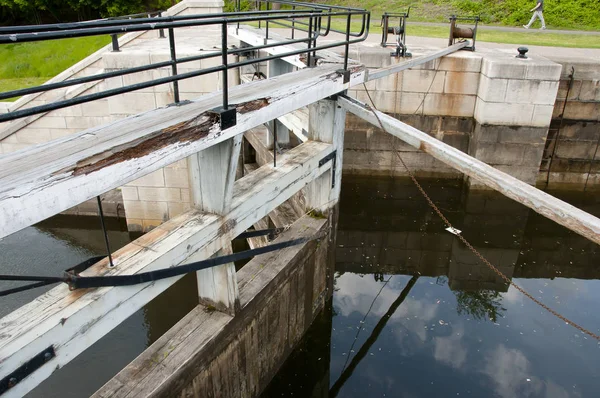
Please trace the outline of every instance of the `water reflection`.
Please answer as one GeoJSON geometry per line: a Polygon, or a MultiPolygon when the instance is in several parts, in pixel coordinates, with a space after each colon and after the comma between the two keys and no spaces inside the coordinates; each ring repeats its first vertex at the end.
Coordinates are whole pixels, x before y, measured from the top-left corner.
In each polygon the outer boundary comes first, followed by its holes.
{"type": "MultiPolygon", "coordinates": [[[[331,328],[321,324],[311,335],[332,336],[328,349],[316,347],[301,361],[290,359],[263,396],[298,396],[289,381],[303,369],[315,366],[318,358],[331,358],[327,372],[330,389],[327,394],[302,396],[374,396],[423,397],[446,396],[505,397],[595,397],[600,386],[600,344],[538,307],[484,265],[455,237],[447,232],[407,180],[344,178],[340,211],[331,328]]],[[[600,332],[600,317],[594,311],[600,298],[600,253],[596,245],[513,202],[493,193],[474,194],[464,190],[460,183],[428,181],[427,189],[451,221],[480,252],[516,283],[548,305],[596,333],[600,332]]],[[[600,215],[599,198],[569,194],[567,200],[591,212],[600,215]]]]}
{"type": "MultiPolygon", "coordinates": [[[[186,314],[197,304],[197,291],[195,274],[181,280],[134,314],[64,367],[54,372],[52,376],[29,393],[27,397],[79,397],[91,395],[186,314]]],[[[104,240],[98,217],[57,216],[0,240],[0,272],[10,274],[61,275],[64,270],[90,257],[105,254],[104,240]]],[[[0,298],[0,316],[4,316],[34,299],[53,286],[35,289],[0,298]]],[[[130,242],[132,238],[127,231],[124,220],[106,218],[111,250],[116,250],[130,242]]],[[[17,286],[17,282],[0,282],[0,290],[17,286]]]]}

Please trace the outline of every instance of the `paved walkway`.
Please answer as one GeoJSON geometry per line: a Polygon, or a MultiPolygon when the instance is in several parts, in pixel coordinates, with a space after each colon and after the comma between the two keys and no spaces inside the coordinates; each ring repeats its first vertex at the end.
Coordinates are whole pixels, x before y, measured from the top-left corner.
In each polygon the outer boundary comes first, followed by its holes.
{"type": "MultiPolygon", "coordinates": [[[[567,30],[549,29],[543,30],[532,28],[529,30],[546,34],[552,33],[557,34],[584,35],[596,35],[600,36],[600,31],[591,31],[571,30],[567,30]]],[[[528,31],[521,27],[492,26],[489,25],[480,24],[477,29],[486,30],[492,30],[508,32],[526,32],[528,31]]],[[[440,23],[418,22],[409,21],[409,25],[424,26],[431,26],[448,27],[448,23],[440,23]]]]}

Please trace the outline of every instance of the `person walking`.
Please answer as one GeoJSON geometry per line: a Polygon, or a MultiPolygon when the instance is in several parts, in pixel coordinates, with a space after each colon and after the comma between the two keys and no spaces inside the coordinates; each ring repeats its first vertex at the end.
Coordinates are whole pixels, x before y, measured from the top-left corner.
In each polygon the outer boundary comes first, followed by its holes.
{"type": "Polygon", "coordinates": [[[534,8],[529,11],[533,12],[531,19],[527,25],[523,25],[524,29],[529,29],[531,25],[532,25],[536,18],[539,18],[543,26],[539,29],[545,30],[546,29],[545,22],[543,15],[543,8],[544,0],[536,0],[537,4],[534,8]]]}

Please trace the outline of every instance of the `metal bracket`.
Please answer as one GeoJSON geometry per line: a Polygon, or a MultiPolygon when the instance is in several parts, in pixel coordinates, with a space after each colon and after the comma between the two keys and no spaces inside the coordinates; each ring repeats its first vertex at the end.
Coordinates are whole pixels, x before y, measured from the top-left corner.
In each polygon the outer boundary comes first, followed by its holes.
{"type": "Polygon", "coordinates": [[[332,161],[332,186],[330,187],[334,188],[335,186],[335,176],[336,168],[337,150],[335,150],[320,160],[318,166],[321,167],[327,163],[327,162],[332,161]]]}
{"type": "Polygon", "coordinates": [[[349,83],[350,79],[350,70],[339,69],[339,70],[335,71],[342,76],[343,76],[343,83],[349,83]]]}
{"type": "Polygon", "coordinates": [[[0,381],[0,394],[2,394],[10,389],[42,366],[56,356],[53,346],[49,347],[32,358],[13,372],[0,381]]]}
{"type": "Polygon", "coordinates": [[[219,107],[208,112],[218,115],[220,124],[221,131],[225,130],[236,125],[237,123],[237,111],[235,107],[233,107],[226,109],[219,107]]]}

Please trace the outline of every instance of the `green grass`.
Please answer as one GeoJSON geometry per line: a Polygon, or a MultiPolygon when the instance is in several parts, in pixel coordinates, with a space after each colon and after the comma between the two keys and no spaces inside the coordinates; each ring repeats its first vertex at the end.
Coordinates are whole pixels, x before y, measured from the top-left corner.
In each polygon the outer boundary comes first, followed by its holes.
{"type": "MultiPolygon", "coordinates": [[[[537,32],[533,29],[521,32],[508,32],[479,29],[477,35],[478,41],[510,44],[548,46],[576,48],[600,48],[600,37],[596,35],[588,35],[566,34],[542,32],[537,32]]],[[[410,40],[410,36],[442,38],[448,38],[449,32],[449,28],[440,26],[428,26],[409,24],[407,28],[407,33],[410,40]]],[[[370,31],[370,35],[381,35],[381,28],[378,21],[371,23],[370,31]]],[[[332,27],[336,29],[345,30],[345,22],[341,21],[332,21],[332,27]]],[[[360,23],[352,23],[352,30],[356,32],[360,29],[360,23]]]]}
{"type": "MultiPolygon", "coordinates": [[[[582,48],[600,48],[600,36],[588,35],[565,34],[529,31],[519,32],[509,32],[485,30],[480,29],[477,33],[477,41],[524,45],[552,46],[559,47],[582,48]]],[[[407,34],[410,36],[431,37],[448,38],[449,32],[449,28],[443,27],[434,27],[413,25],[407,28],[407,34]]],[[[372,33],[377,32],[382,28],[376,27],[372,27],[372,33]]]]}
{"type": "MultiPolygon", "coordinates": [[[[25,78],[15,78],[5,79],[7,78],[0,79],[0,92],[5,92],[24,88],[36,86],[40,85],[46,82],[50,78],[46,77],[27,77],[25,78]]],[[[15,97],[11,98],[2,100],[2,101],[6,101],[10,102],[15,101],[20,97],[15,97]]]]}
{"type": "MultiPolygon", "coordinates": [[[[505,26],[519,26],[528,22],[531,15],[530,9],[535,6],[535,0],[328,0],[324,1],[313,1],[328,4],[364,8],[372,13],[373,20],[378,19],[383,12],[405,12],[411,6],[410,21],[439,22],[444,22],[448,20],[448,16],[453,14],[465,16],[470,15],[480,15],[484,23],[505,26]]],[[[581,30],[600,30],[600,2],[596,0],[552,0],[544,3],[544,16],[549,28],[561,28],[581,30]]]]}
{"type": "Polygon", "coordinates": [[[110,36],[95,36],[89,37],[15,44],[0,45],[0,91],[1,92],[38,85],[48,80],[96,51],[102,47],[110,43],[110,36]]]}

